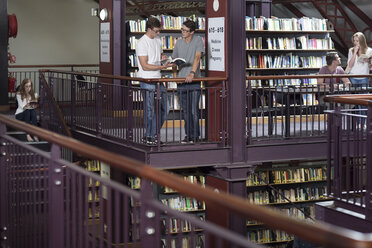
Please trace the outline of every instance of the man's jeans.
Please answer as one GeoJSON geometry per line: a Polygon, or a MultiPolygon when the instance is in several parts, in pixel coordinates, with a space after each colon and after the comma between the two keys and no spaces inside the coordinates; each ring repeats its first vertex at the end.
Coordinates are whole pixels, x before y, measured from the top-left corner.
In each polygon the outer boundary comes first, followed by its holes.
{"type": "Polygon", "coordinates": [[[155,109],[158,106],[155,99],[157,90],[157,84],[149,84],[140,82],[141,92],[144,99],[143,104],[144,102],[144,123],[146,127],[146,132],[144,136],[154,138],[160,130],[167,117],[169,110],[168,102],[166,95],[166,88],[160,84],[161,99],[159,100],[160,106],[160,121],[158,129],[157,126],[157,115],[159,111],[155,109]]]}
{"type": "Polygon", "coordinates": [[[199,102],[201,93],[201,89],[200,82],[196,83],[192,82],[194,83],[189,83],[179,84],[177,88],[178,95],[180,100],[180,104],[182,108],[182,116],[184,120],[185,124],[185,132],[189,140],[197,139],[200,135],[199,118],[199,102]]]}

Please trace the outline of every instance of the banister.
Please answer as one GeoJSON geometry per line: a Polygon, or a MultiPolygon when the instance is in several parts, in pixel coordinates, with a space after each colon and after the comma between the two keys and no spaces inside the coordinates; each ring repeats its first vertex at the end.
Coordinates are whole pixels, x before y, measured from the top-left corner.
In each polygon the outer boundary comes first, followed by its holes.
{"type": "Polygon", "coordinates": [[[329,102],[339,103],[348,104],[359,105],[368,106],[372,106],[372,94],[348,94],[346,95],[334,95],[330,96],[328,95],[324,97],[324,101],[329,102]]]}
{"type": "Polygon", "coordinates": [[[262,222],[267,226],[274,229],[279,229],[295,235],[303,239],[328,247],[355,247],[359,248],[372,247],[372,234],[365,234],[343,228],[320,222],[312,223],[301,221],[292,217],[285,216],[281,213],[265,207],[254,205],[245,200],[228,194],[223,192],[216,193],[213,188],[208,187],[204,188],[199,185],[188,182],[179,177],[165,171],[163,171],[121,155],[100,149],[65,136],[60,135],[25,123],[4,115],[0,115],[0,122],[19,130],[23,130],[44,140],[67,148],[81,155],[107,163],[116,168],[126,172],[174,189],[185,195],[190,196],[199,200],[227,210],[233,213],[262,222]]]}
{"type": "Polygon", "coordinates": [[[341,74],[336,74],[338,75],[332,74],[333,75],[327,74],[317,74],[315,75],[281,75],[261,76],[246,76],[246,79],[249,80],[256,80],[283,79],[300,79],[319,78],[339,78],[358,77],[367,77],[371,78],[372,76],[372,75],[359,75],[341,74]]]}
{"type": "MultiPolygon", "coordinates": [[[[85,73],[86,72],[75,72],[60,70],[55,70],[43,69],[38,71],[43,72],[48,73],[46,72],[61,73],[74,75],[89,76],[102,78],[111,79],[121,80],[134,81],[140,81],[148,83],[167,82],[176,82],[180,83],[185,81],[185,78],[155,78],[147,79],[138,77],[120,76],[113,75],[107,74],[85,73]]],[[[228,79],[225,77],[203,77],[201,78],[194,78],[193,81],[202,81],[207,82],[212,81],[210,82],[221,81],[225,81],[228,79]]]]}
{"type": "Polygon", "coordinates": [[[100,65],[98,64],[51,64],[47,65],[9,65],[8,68],[44,68],[67,67],[97,67],[100,65]]]}

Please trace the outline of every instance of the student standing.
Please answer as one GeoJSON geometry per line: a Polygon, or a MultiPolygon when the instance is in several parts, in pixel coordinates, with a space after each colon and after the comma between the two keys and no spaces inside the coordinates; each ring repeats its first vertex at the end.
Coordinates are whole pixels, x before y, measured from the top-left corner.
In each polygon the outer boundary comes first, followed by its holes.
{"type": "MultiPolygon", "coordinates": [[[[162,54],[162,47],[160,38],[158,37],[160,32],[161,26],[160,21],[156,18],[150,17],[146,23],[146,32],[139,40],[136,46],[136,54],[139,68],[138,77],[145,78],[161,78],[161,70],[169,67],[169,62],[161,66],[161,60],[167,58],[167,56],[162,54]]],[[[157,118],[155,107],[155,102],[156,84],[151,84],[140,82],[140,86],[144,97],[144,122],[146,127],[146,131],[145,135],[142,139],[144,143],[152,145],[157,143],[156,135],[165,121],[168,110],[167,100],[165,95],[166,91],[163,85],[160,85],[161,89],[160,125],[157,127],[157,118]]]]}
{"type": "MultiPolygon", "coordinates": [[[[370,70],[369,65],[369,59],[358,59],[363,55],[372,55],[372,49],[367,46],[366,39],[363,33],[357,31],[352,37],[353,47],[349,49],[348,58],[348,67],[350,71],[350,74],[359,75],[368,75],[370,70]]],[[[368,86],[369,78],[359,78],[361,77],[355,78],[351,77],[350,80],[353,86],[356,87],[368,86]]]]}
{"type": "MultiPolygon", "coordinates": [[[[193,20],[188,20],[183,23],[181,30],[183,37],[176,42],[172,55],[173,58],[183,58],[187,62],[179,66],[178,75],[175,71],[175,77],[180,78],[185,78],[185,82],[177,85],[179,100],[182,108],[182,113],[185,124],[185,133],[186,135],[182,142],[185,143],[198,142],[200,134],[199,119],[199,103],[201,91],[201,87],[200,82],[193,82],[194,77],[195,78],[201,77],[200,66],[200,60],[205,51],[202,38],[194,35],[196,28],[196,24],[193,20]]],[[[172,68],[176,69],[175,64],[172,68]]]]}

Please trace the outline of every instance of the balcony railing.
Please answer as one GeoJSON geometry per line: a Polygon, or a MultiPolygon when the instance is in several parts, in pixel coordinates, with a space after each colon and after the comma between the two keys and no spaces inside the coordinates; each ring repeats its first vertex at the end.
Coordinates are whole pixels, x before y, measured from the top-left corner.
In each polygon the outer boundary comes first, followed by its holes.
{"type": "Polygon", "coordinates": [[[226,78],[204,78],[194,79],[201,86],[190,89],[171,88],[185,79],[157,79],[153,80],[138,78],[58,71],[43,71],[41,79],[45,81],[41,86],[50,88],[51,96],[46,93],[46,89],[40,88],[40,94],[46,100],[41,106],[41,121],[49,126],[59,126],[54,122],[56,113],[50,101],[54,98],[62,112],[67,124],[73,129],[80,130],[111,139],[134,146],[150,146],[154,149],[169,145],[179,145],[184,143],[185,137],[189,137],[187,144],[204,144],[225,146],[227,134],[226,125],[227,88],[225,82],[226,78]],[[152,89],[144,89],[139,86],[139,81],[155,86],[152,89]],[[146,142],[145,137],[153,137],[152,143],[146,142]],[[77,75],[83,76],[84,80],[77,79],[77,75]],[[190,105],[194,101],[195,106],[190,105]],[[182,98],[185,102],[181,103],[182,98]]]}
{"type": "Polygon", "coordinates": [[[328,190],[330,197],[334,199],[337,206],[341,206],[346,209],[349,209],[364,214],[367,220],[372,220],[372,207],[371,200],[372,184],[371,175],[372,161],[371,157],[372,153],[372,125],[371,127],[372,119],[372,95],[346,95],[344,96],[328,96],[324,100],[338,104],[335,110],[328,111],[328,127],[330,131],[328,135],[328,143],[329,143],[327,176],[328,180],[328,190]],[[357,106],[351,109],[342,108],[346,106],[357,106]]]}
{"type": "MultiPolygon", "coordinates": [[[[203,82],[200,89],[181,92],[175,86],[183,80],[166,78],[153,80],[86,73],[77,73],[62,71],[50,70],[45,73],[45,80],[51,89],[52,95],[58,104],[68,125],[74,129],[78,129],[134,146],[150,146],[152,150],[171,145],[186,145],[183,141],[186,135],[185,126],[191,123],[198,124],[199,128],[193,130],[189,136],[195,136],[188,144],[200,144],[223,147],[230,146],[229,127],[228,123],[235,120],[229,120],[228,113],[230,99],[226,81],[214,78],[204,78],[196,79],[203,82]],[[198,103],[198,120],[189,121],[191,109],[182,109],[179,99],[181,95],[190,96],[195,94],[200,95],[198,103]],[[150,135],[155,139],[150,144],[143,141],[146,134],[146,126],[150,125],[154,119],[155,134],[150,135]],[[145,113],[146,108],[144,98],[147,94],[153,96],[153,111],[145,113]],[[151,91],[139,88],[139,80],[155,85],[155,89],[151,91]],[[79,74],[83,80],[76,78],[79,74]],[[161,129],[155,128],[163,124],[161,129]]],[[[354,94],[368,92],[372,90],[370,86],[363,87],[335,83],[350,75],[293,75],[289,76],[247,76],[245,108],[246,112],[246,128],[241,135],[247,138],[247,144],[287,143],[293,141],[297,142],[313,139],[325,141],[327,128],[327,116],[324,111],[332,107],[323,101],[325,95],[342,94],[354,94]],[[331,82],[326,86],[320,86],[315,83],[318,78],[323,78],[331,82]]],[[[54,126],[54,130],[62,124],[55,121],[50,121],[56,113],[48,99],[42,110],[45,122],[50,126],[54,126]]]]}
{"type": "Polygon", "coordinates": [[[10,103],[14,103],[12,101],[15,97],[16,88],[21,84],[23,79],[28,78],[32,80],[35,89],[39,89],[39,70],[42,69],[50,68],[64,70],[93,73],[99,73],[99,64],[58,64],[54,65],[8,65],[8,77],[14,78],[14,85],[12,85],[12,88],[8,88],[8,96],[10,100],[10,103]]]}
{"type": "Polygon", "coordinates": [[[342,94],[357,94],[371,92],[372,87],[347,84],[342,84],[341,78],[348,78],[349,75],[293,75],[289,76],[247,76],[247,95],[246,99],[247,113],[247,134],[248,144],[256,144],[262,142],[286,142],[293,140],[315,138],[325,139],[327,130],[327,116],[324,111],[332,108],[332,106],[324,102],[323,98],[327,95],[342,94]],[[317,85],[317,78],[323,78],[330,81],[327,85],[317,85]]]}
{"type": "Polygon", "coordinates": [[[247,241],[246,237],[216,225],[207,219],[203,221],[165,206],[153,197],[153,186],[158,185],[174,189],[183,195],[203,202],[207,205],[222,209],[239,218],[239,220],[254,219],[271,228],[282,230],[324,247],[371,247],[372,242],[370,234],[365,234],[319,222],[314,223],[302,222],[265,207],[253,205],[244,200],[223,192],[217,192],[212,188],[193,184],[165,171],[161,171],[118,154],[112,153],[61,135],[0,115],[0,224],[1,246],[8,247],[105,247],[111,246],[130,247],[174,247],[183,247],[184,242],[191,247],[197,247],[201,236],[205,247],[259,247],[247,241]],[[107,179],[106,170],[102,177],[61,159],[61,148],[68,149],[75,154],[90,160],[99,161],[129,175],[141,178],[141,189],[137,191],[117,182],[107,179]],[[7,127],[27,132],[51,143],[52,147],[50,154],[40,151],[6,134],[7,127]],[[190,223],[192,231],[172,233],[167,225],[174,219],[190,223]]]}

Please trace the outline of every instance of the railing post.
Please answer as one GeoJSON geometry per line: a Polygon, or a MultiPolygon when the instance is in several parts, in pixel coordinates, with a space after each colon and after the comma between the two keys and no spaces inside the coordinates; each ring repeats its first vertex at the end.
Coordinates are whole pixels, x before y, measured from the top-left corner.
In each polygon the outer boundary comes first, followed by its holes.
{"type": "MultiPolygon", "coordinates": [[[[9,191],[8,186],[8,182],[9,178],[6,173],[8,165],[7,154],[7,149],[5,141],[2,139],[0,139],[1,144],[0,145],[0,247],[8,247],[7,243],[8,237],[8,231],[9,225],[8,220],[8,210],[9,212],[8,203],[8,193],[9,191]]],[[[6,133],[6,128],[5,124],[0,124],[0,137],[6,133]]]]}
{"type": "Polygon", "coordinates": [[[333,135],[332,131],[333,121],[335,117],[335,113],[333,112],[329,112],[327,117],[327,128],[328,132],[327,135],[328,139],[327,152],[327,172],[326,170],[327,178],[327,194],[329,195],[331,194],[332,184],[332,177],[331,179],[332,172],[331,174],[332,166],[332,149],[333,135]]]}
{"type": "Polygon", "coordinates": [[[141,181],[141,199],[140,222],[140,237],[141,247],[157,247],[161,244],[156,245],[156,237],[160,237],[160,230],[156,230],[156,219],[157,219],[155,210],[151,209],[149,204],[147,202],[153,200],[153,186],[151,182],[142,178],[141,181]]]}
{"type": "MultiPolygon", "coordinates": [[[[133,126],[134,118],[137,118],[138,113],[135,114],[136,117],[134,117],[133,104],[133,94],[137,94],[139,92],[134,92],[131,81],[129,81],[127,85],[126,87],[125,85],[124,91],[128,91],[128,95],[124,93],[124,97],[127,96],[126,98],[127,100],[126,109],[128,114],[127,116],[128,120],[128,124],[127,128],[128,128],[126,136],[126,140],[131,142],[132,140],[133,142],[133,126]]],[[[137,111],[139,111],[138,108],[137,111]]]]}
{"type": "MultiPolygon", "coordinates": [[[[71,121],[70,126],[71,124],[71,129],[75,129],[76,125],[76,116],[75,112],[76,100],[76,81],[75,76],[73,73],[71,76],[71,121]]],[[[73,67],[72,68],[73,70],[73,67]]]]}
{"type": "Polygon", "coordinates": [[[366,202],[366,211],[365,215],[367,220],[372,220],[372,206],[371,202],[372,196],[372,178],[371,180],[372,172],[372,106],[368,106],[367,115],[367,140],[366,145],[367,143],[366,154],[366,168],[367,172],[366,179],[366,199],[365,204],[366,202]]]}
{"type": "Polygon", "coordinates": [[[102,112],[103,104],[103,99],[102,84],[99,82],[97,82],[96,99],[96,118],[97,122],[96,123],[96,128],[97,136],[99,136],[99,138],[102,134],[102,116],[103,110],[102,112]]]}
{"type": "Polygon", "coordinates": [[[160,150],[160,144],[161,136],[160,138],[161,122],[161,117],[162,119],[161,112],[161,89],[160,87],[161,83],[159,82],[157,82],[156,87],[155,106],[156,127],[155,131],[156,133],[156,135],[157,145],[160,150]]]}
{"type": "Polygon", "coordinates": [[[333,133],[333,158],[334,162],[333,167],[334,171],[333,176],[334,174],[333,182],[334,196],[338,198],[342,197],[342,181],[340,177],[341,177],[342,173],[342,140],[341,136],[342,116],[339,107],[336,106],[334,114],[333,124],[334,126],[332,127],[333,133]]]}
{"type": "Polygon", "coordinates": [[[221,98],[221,112],[222,110],[221,117],[221,131],[220,135],[221,135],[222,146],[226,146],[227,130],[227,125],[226,121],[227,121],[226,115],[227,103],[227,98],[225,81],[222,81],[221,98]]]}
{"type": "Polygon", "coordinates": [[[49,73],[49,84],[51,92],[53,93],[54,81],[54,76],[53,78],[54,73],[49,73]]]}
{"type": "Polygon", "coordinates": [[[48,179],[49,189],[49,210],[48,215],[49,227],[49,247],[60,248],[64,248],[64,232],[65,228],[64,223],[64,192],[63,171],[62,166],[56,163],[57,160],[61,158],[61,150],[59,146],[52,144],[51,151],[51,158],[49,161],[48,179]]]}
{"type": "Polygon", "coordinates": [[[42,74],[45,74],[43,73],[39,73],[39,94],[40,98],[39,102],[40,108],[39,114],[40,112],[40,119],[41,127],[45,129],[47,129],[47,126],[45,120],[46,116],[45,115],[46,101],[46,97],[47,95],[45,90],[44,85],[42,82],[43,79],[42,74]]]}

